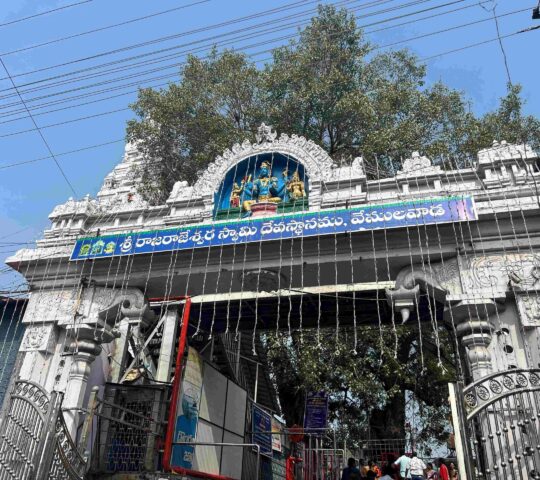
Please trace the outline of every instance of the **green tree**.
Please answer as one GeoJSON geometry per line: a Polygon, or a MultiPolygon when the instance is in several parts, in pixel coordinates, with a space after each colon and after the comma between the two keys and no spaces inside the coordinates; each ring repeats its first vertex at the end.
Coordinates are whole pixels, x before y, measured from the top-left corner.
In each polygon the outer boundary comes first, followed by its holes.
{"type": "Polygon", "coordinates": [[[215,49],[205,60],[190,56],[181,71],[180,81],[160,90],[142,89],[132,107],[137,117],[127,123],[127,139],[138,144],[146,159],[140,170],[143,180],[140,187],[142,195],[153,203],[163,203],[176,180],[194,181],[198,173],[234,142],[252,138],[261,120],[272,124],[278,132],[301,135],[318,143],[338,162],[347,162],[359,155],[363,156],[369,172],[374,176],[390,173],[415,149],[438,161],[450,158],[459,165],[496,139],[540,144],[540,122],[535,118],[523,115],[519,86],[512,86],[496,111],[477,119],[471,112],[469,104],[462,93],[439,83],[426,87],[426,67],[420,64],[414,55],[404,50],[376,54],[357,27],[354,16],[325,5],[294,41],[274,51],[272,60],[261,70],[243,54],[229,51],[219,53],[215,49]]]}
{"type": "Polygon", "coordinates": [[[395,331],[390,327],[362,326],[357,329],[359,345],[355,351],[353,330],[349,328],[341,329],[338,342],[333,329],[295,333],[291,339],[285,334],[267,334],[268,355],[272,372],[278,388],[283,413],[289,425],[302,422],[306,392],[323,390],[329,394],[331,419],[339,434],[341,441],[346,439],[348,445],[357,446],[356,441],[363,438],[404,438],[406,418],[406,392],[416,400],[421,409],[414,435],[417,442],[437,440],[445,441],[448,415],[447,383],[455,378],[454,361],[448,334],[444,329],[438,331],[441,347],[437,347],[434,332],[428,328],[422,328],[422,351],[418,344],[419,332],[414,326],[398,326],[395,331]]]}
{"type": "Polygon", "coordinates": [[[198,173],[233,143],[250,137],[262,119],[260,93],[260,73],[243,55],[230,52],[218,53],[214,50],[207,60],[202,60],[190,55],[182,71],[182,80],[177,84],[170,84],[168,88],[158,91],[151,89],[140,89],[137,101],[131,106],[139,119],[129,121],[127,127],[127,140],[136,142],[145,160],[139,172],[142,178],[140,193],[153,204],[163,203],[177,180],[195,181],[198,173]]]}

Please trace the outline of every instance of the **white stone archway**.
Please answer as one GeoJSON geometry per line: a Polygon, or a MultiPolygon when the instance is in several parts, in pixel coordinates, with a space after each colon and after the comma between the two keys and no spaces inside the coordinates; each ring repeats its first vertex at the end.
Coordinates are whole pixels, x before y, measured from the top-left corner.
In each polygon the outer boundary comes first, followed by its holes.
{"type": "Polygon", "coordinates": [[[336,165],[326,151],[312,141],[300,136],[283,134],[278,137],[271,127],[263,124],[258,128],[257,143],[252,143],[247,139],[241,144],[235,144],[230,150],[226,150],[222,156],[217,157],[215,161],[211,163],[194,185],[194,191],[201,196],[213,195],[219,187],[221,181],[229,170],[248,157],[270,153],[279,153],[290,156],[303,165],[311,182],[331,180],[336,165]]]}

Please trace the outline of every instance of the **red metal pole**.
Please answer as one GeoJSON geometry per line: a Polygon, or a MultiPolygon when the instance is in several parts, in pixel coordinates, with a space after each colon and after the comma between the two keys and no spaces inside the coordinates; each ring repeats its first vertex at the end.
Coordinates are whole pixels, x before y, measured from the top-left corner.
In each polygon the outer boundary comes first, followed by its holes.
{"type": "Polygon", "coordinates": [[[149,298],[149,302],[157,302],[185,300],[181,323],[181,330],[179,336],[179,345],[177,353],[175,369],[168,420],[164,449],[163,466],[164,471],[170,471],[199,478],[214,480],[233,480],[231,478],[219,475],[205,473],[171,465],[173,437],[176,424],[176,409],[182,380],[183,366],[183,359],[187,341],[187,335],[189,323],[189,318],[191,306],[191,297],[187,296],[176,296],[170,297],[149,298]]]}
{"type": "Polygon", "coordinates": [[[181,330],[179,336],[179,345],[177,353],[175,369],[168,420],[164,449],[163,467],[165,471],[171,471],[171,462],[173,436],[176,424],[176,410],[182,378],[184,353],[185,352],[191,304],[191,298],[188,296],[178,296],[173,297],[150,298],[148,302],[159,302],[168,301],[185,300],[181,323],[181,330]]]}

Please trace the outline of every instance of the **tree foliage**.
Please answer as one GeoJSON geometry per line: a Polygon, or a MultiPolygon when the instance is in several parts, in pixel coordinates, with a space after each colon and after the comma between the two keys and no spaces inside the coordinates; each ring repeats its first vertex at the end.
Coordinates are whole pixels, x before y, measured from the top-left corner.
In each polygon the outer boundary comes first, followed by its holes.
{"type": "Polygon", "coordinates": [[[357,27],[354,16],[325,5],[295,40],[273,52],[273,60],[260,69],[242,53],[215,50],[205,59],[190,56],[181,71],[180,80],[161,90],[141,89],[137,100],[132,106],[137,118],[127,124],[127,139],[138,144],[146,159],[140,171],[143,181],[140,188],[143,196],[155,204],[164,202],[176,180],[194,181],[198,173],[234,142],[253,138],[257,127],[263,121],[272,124],[278,132],[303,135],[324,147],[337,162],[347,162],[357,156],[363,156],[371,175],[382,175],[398,166],[401,160],[417,150],[444,164],[459,165],[496,139],[540,145],[540,123],[538,119],[523,115],[519,86],[511,86],[497,109],[481,117],[474,116],[464,94],[439,83],[426,86],[426,68],[407,50],[376,53],[357,27]]]}
{"type": "Polygon", "coordinates": [[[333,328],[319,331],[305,331],[290,338],[287,334],[271,334],[267,335],[268,358],[278,389],[283,413],[289,424],[302,423],[306,392],[323,390],[329,394],[331,419],[340,434],[341,439],[347,439],[347,444],[353,446],[356,440],[370,438],[404,438],[406,421],[414,420],[415,424],[412,433],[417,442],[432,440],[445,441],[448,415],[447,383],[455,379],[455,370],[451,343],[445,330],[437,331],[439,338],[438,343],[433,331],[427,328],[422,331],[422,348],[419,347],[419,330],[411,326],[399,327],[395,330],[388,327],[364,326],[357,329],[358,344],[355,350],[353,330],[345,328],[340,330],[340,336],[338,341],[333,328]],[[415,406],[409,408],[406,416],[406,397],[413,400],[415,406]]]}

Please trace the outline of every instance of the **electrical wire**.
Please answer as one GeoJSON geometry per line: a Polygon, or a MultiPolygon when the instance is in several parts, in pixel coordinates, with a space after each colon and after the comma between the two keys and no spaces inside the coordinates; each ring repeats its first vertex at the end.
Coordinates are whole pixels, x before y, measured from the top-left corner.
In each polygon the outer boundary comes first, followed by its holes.
{"type": "Polygon", "coordinates": [[[41,16],[45,15],[76,6],[92,2],[94,0],[84,0],[79,2],[67,5],[46,11],[40,13],[25,17],[10,21],[0,24],[0,27],[2,27],[13,24],[22,22],[31,19],[41,16]]]}
{"type": "MultiPolygon", "coordinates": [[[[97,144],[91,145],[60,153],[56,153],[56,157],[58,157],[89,150],[122,142],[126,142],[124,138],[114,140],[97,144]]],[[[24,161],[17,162],[5,165],[0,165],[0,170],[17,166],[34,163],[45,160],[54,158],[50,156],[46,156],[24,161]]],[[[6,237],[0,237],[1,239],[6,237]]]]}
{"type": "MultiPolygon", "coordinates": [[[[180,62],[139,72],[129,75],[117,77],[109,80],[103,83],[98,82],[73,89],[64,90],[60,92],[52,93],[48,95],[27,99],[27,102],[37,101],[39,99],[50,98],[51,95],[56,96],[60,95],[81,89],[85,89],[113,82],[121,81],[160,71],[179,67],[185,64],[185,62],[180,62]]],[[[387,45],[374,48],[381,48],[406,42],[432,35],[464,27],[487,20],[479,20],[481,21],[459,25],[451,28],[414,37],[387,45]]],[[[70,80],[31,89],[26,89],[21,93],[27,93],[47,89],[60,84],[69,83],[87,78],[92,78],[92,76],[81,76],[70,80]]],[[[148,62],[141,62],[138,64],[131,65],[98,73],[94,76],[101,76],[106,75],[110,72],[120,71],[127,69],[136,68],[137,65],[141,65],[156,63],[160,63],[156,60],[148,62]]],[[[296,36],[296,34],[275,38],[254,44],[241,47],[244,48],[254,48],[258,46],[271,44],[275,42],[296,36]]],[[[208,46],[202,47],[196,50],[189,50],[172,55],[162,57],[161,62],[179,55],[184,55],[189,53],[193,54],[201,51],[201,49],[210,48],[216,44],[209,44],[208,46]]],[[[245,38],[255,38],[258,34],[253,34],[249,36],[243,35],[234,40],[245,38]]],[[[0,106],[0,108],[6,108],[18,105],[14,102],[0,106]]],[[[524,11],[525,9],[506,13],[500,16],[506,16],[524,11]]],[[[13,93],[0,96],[0,99],[14,97],[13,93]]],[[[34,82],[31,82],[24,85],[29,85],[42,82],[49,79],[45,79],[34,82]]],[[[383,21],[360,26],[359,28],[380,23],[383,21]]],[[[63,77],[65,75],[61,75],[56,77],[51,77],[50,79],[63,77]]],[[[426,9],[416,12],[410,14],[414,14],[428,10],[426,9]]],[[[273,49],[264,51],[270,53],[273,49]]],[[[1,91],[8,91],[9,89],[0,90],[1,91]]],[[[226,43],[221,43],[222,47],[226,43]]],[[[430,17],[424,17],[425,20],[430,17]]],[[[229,43],[233,40],[229,40],[227,43],[229,43]]],[[[395,18],[402,18],[400,17],[392,17],[395,18]]],[[[385,22],[391,19],[386,19],[385,22]]],[[[157,78],[152,79],[157,81],[157,78]]],[[[92,69],[95,67],[88,67],[92,69]]]]}
{"type": "MultiPolygon", "coordinates": [[[[90,56],[77,58],[70,61],[16,74],[14,77],[23,76],[72,64],[94,59],[128,50],[134,49],[185,36],[208,31],[214,29],[242,22],[277,12],[289,10],[299,4],[304,4],[307,0],[300,0],[284,6],[278,7],[246,16],[237,18],[231,20],[194,29],[176,34],[163,37],[159,37],[145,42],[141,42],[112,50],[103,51],[90,56]]],[[[317,2],[320,0],[309,0],[309,3],[317,2]]],[[[6,78],[0,78],[1,81],[6,78]]],[[[393,0],[385,0],[388,1],[395,1],[393,0]]]]}
{"type": "MultiPolygon", "coordinates": [[[[457,29],[467,27],[482,22],[488,21],[492,19],[484,19],[473,22],[470,22],[429,33],[420,35],[396,42],[378,47],[374,47],[374,49],[390,47],[398,44],[405,43],[418,39],[443,33],[457,29]]],[[[102,116],[130,110],[127,106],[126,108],[115,109],[91,115],[79,117],[76,118],[42,126],[41,128],[44,129],[55,127],[102,116]]],[[[36,129],[27,129],[0,135],[0,138],[10,137],[34,131],[36,129]]],[[[528,11],[528,8],[511,12],[501,15],[501,17],[523,12],[524,11],[528,11]]],[[[255,54],[247,55],[249,57],[269,52],[266,50],[255,54]]],[[[486,41],[472,45],[481,45],[498,39],[486,41]]],[[[441,56],[448,53],[444,52],[436,56],[441,56]]],[[[105,83],[109,83],[113,80],[110,80],[105,83]]],[[[249,46],[244,48],[250,48],[249,46]]],[[[471,48],[472,46],[467,47],[471,48]]]]}
{"type": "Polygon", "coordinates": [[[77,193],[68,178],[54,154],[52,150],[40,129],[37,124],[30,111],[27,107],[22,96],[18,91],[16,85],[9,72],[2,58],[0,56],[0,61],[10,80],[16,90],[32,121],[37,131],[59,170],[74,195],[77,196],[77,193]]]}
{"type": "MultiPolygon", "coordinates": [[[[117,87],[98,90],[89,94],[74,96],[68,98],[40,104],[32,107],[32,110],[51,105],[57,105],[72,101],[82,97],[86,98],[89,96],[97,95],[127,87],[134,84],[131,84],[124,87],[117,87]]],[[[392,25],[366,32],[367,34],[389,29],[423,20],[432,19],[432,16],[427,16],[419,19],[392,25]]],[[[24,111],[24,109],[16,109],[0,114],[0,117],[10,116],[24,111]]],[[[441,13],[440,15],[443,15],[454,12],[477,6],[475,3],[474,5],[469,5],[441,13]]],[[[367,25],[379,24],[397,18],[402,18],[400,17],[392,17],[391,19],[387,19],[369,24],[367,25]]],[[[137,93],[137,90],[112,96],[106,98],[114,98],[132,93],[137,93]]],[[[167,85],[167,83],[160,83],[162,84],[147,86],[153,88],[167,85]]],[[[75,105],[67,108],[73,108],[79,105],[84,105],[92,102],[86,102],[84,103],[75,105]]],[[[19,117],[19,118],[3,122],[5,123],[27,117],[19,117]]],[[[406,14],[409,15],[413,15],[419,13],[419,11],[406,14]]],[[[27,99],[27,103],[37,99],[27,99]]],[[[50,112],[60,111],[62,109],[57,109],[55,110],[51,110],[50,112]]],[[[463,0],[458,0],[458,2],[450,2],[451,4],[459,2],[463,0]]],[[[100,99],[96,101],[102,101],[105,99],[100,99]]],[[[43,99],[48,97],[39,97],[43,99]]],[[[444,4],[444,6],[449,4],[444,4]]]]}
{"type": "Polygon", "coordinates": [[[210,2],[211,0],[198,0],[198,1],[188,4],[162,11],[135,18],[114,24],[94,29],[55,39],[38,44],[36,44],[10,51],[1,53],[0,56],[5,57],[14,54],[58,43],[67,40],[80,37],[118,27],[130,24],[174,12],[194,6],[210,2]]]}

